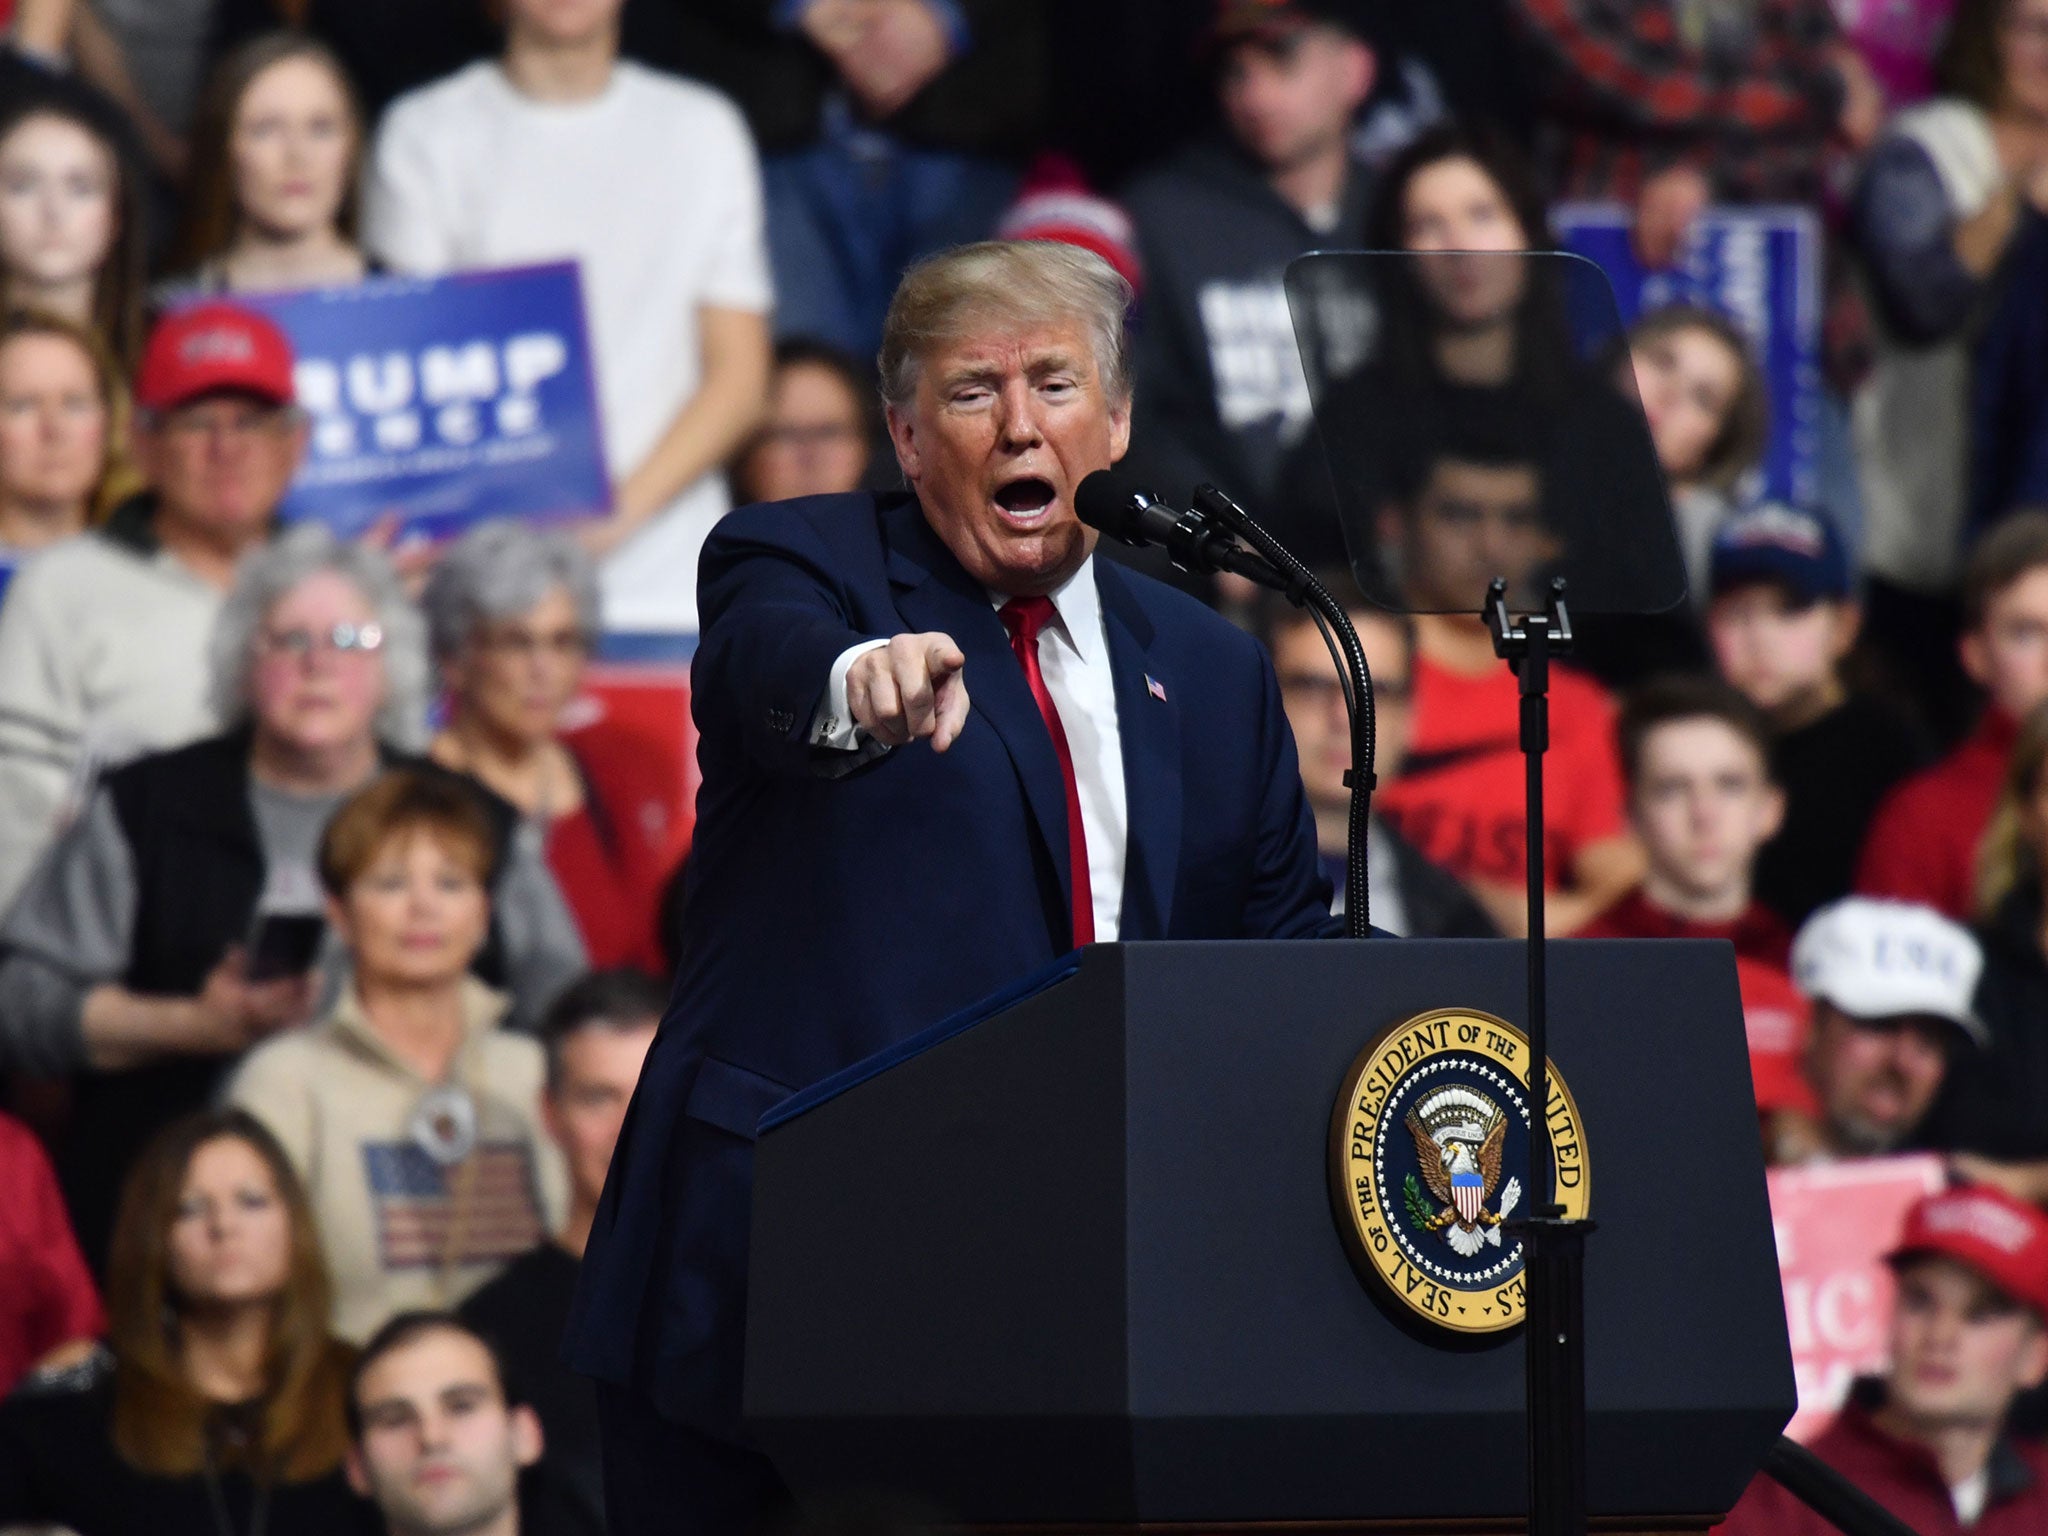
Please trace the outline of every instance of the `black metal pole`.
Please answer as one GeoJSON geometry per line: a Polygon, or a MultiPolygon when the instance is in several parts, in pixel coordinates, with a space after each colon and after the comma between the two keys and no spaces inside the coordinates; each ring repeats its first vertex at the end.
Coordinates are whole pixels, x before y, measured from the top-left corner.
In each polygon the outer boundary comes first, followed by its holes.
{"type": "Polygon", "coordinates": [[[1913,1529],[1805,1447],[1781,1435],[1764,1460],[1763,1472],[1848,1536],[1913,1536],[1913,1529]]]}
{"type": "Polygon", "coordinates": [[[1530,1536],[1585,1536],[1587,1521],[1583,1309],[1585,1237],[1593,1230],[1591,1222],[1566,1220],[1556,1197],[1554,1160],[1550,1153],[1551,1085],[1548,1055],[1543,761],[1548,745],[1549,659],[1572,642],[1562,579],[1553,581],[1546,610],[1515,622],[1507,610],[1505,581],[1496,579],[1489,588],[1484,615],[1499,654],[1512,665],[1518,679],[1520,747],[1524,755],[1528,935],[1526,941],[1528,1079],[1532,1100],[1527,1140],[1533,1215],[1512,1225],[1524,1245],[1526,1445],[1530,1536]]]}
{"type": "Polygon", "coordinates": [[[1205,484],[1194,491],[1191,502],[1249,545],[1287,580],[1283,592],[1289,601],[1322,617],[1335,660],[1346,676],[1353,768],[1345,775],[1350,794],[1347,842],[1345,936],[1362,939],[1370,934],[1369,873],[1367,850],[1371,799],[1375,786],[1376,718],[1370,670],[1348,613],[1311,572],[1241,506],[1214,486],[1205,484]]]}

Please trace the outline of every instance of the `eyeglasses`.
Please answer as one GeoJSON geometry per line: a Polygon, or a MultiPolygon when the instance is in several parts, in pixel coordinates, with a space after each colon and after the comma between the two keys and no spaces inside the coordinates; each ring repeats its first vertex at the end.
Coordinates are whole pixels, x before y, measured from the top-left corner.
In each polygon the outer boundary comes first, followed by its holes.
{"type": "Polygon", "coordinates": [[[231,440],[245,440],[281,435],[294,425],[297,416],[290,408],[231,407],[223,410],[175,410],[159,418],[159,430],[167,435],[190,440],[219,437],[231,440]]]}
{"type": "Polygon", "coordinates": [[[477,634],[475,642],[480,649],[503,656],[523,660],[545,655],[565,660],[580,660],[587,656],[593,645],[593,638],[588,632],[578,629],[563,629],[543,634],[516,628],[485,630],[477,634]]]}
{"type": "Polygon", "coordinates": [[[319,650],[329,650],[342,655],[366,655],[380,650],[385,638],[381,626],[373,621],[359,625],[343,622],[324,632],[302,627],[279,631],[263,631],[258,638],[259,647],[268,655],[303,661],[319,650]]]}
{"type": "MultiPolygon", "coordinates": [[[[1337,677],[1330,673],[1282,673],[1277,680],[1283,693],[1314,699],[1323,704],[1333,704],[1342,698],[1343,688],[1337,677]]],[[[1408,702],[1412,695],[1412,682],[1408,679],[1383,679],[1375,675],[1373,679],[1373,695],[1376,703],[1399,704],[1408,702]]]]}

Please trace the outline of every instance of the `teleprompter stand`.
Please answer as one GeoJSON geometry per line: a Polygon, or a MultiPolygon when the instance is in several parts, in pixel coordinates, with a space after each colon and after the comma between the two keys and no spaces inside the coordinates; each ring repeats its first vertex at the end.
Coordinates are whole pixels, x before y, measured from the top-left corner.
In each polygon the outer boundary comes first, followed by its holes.
{"type": "Polygon", "coordinates": [[[1531,1536],[1582,1536],[1587,1529],[1585,1353],[1585,1242],[1595,1225],[1587,1220],[1568,1220],[1555,1197],[1550,1140],[1552,1086],[1550,1073],[1545,911],[1544,758],[1549,742],[1548,695],[1550,658],[1570,651],[1572,636],[1563,577],[1550,583],[1544,611],[1515,619],[1509,612],[1504,579],[1491,582],[1482,614],[1498,655],[1514,669],[1519,685],[1519,744],[1525,760],[1526,891],[1528,922],[1525,1013],[1538,1113],[1529,1118],[1529,1165],[1537,1185],[1532,1216],[1508,1225],[1526,1244],[1526,1411],[1529,1529],[1531,1536]]]}

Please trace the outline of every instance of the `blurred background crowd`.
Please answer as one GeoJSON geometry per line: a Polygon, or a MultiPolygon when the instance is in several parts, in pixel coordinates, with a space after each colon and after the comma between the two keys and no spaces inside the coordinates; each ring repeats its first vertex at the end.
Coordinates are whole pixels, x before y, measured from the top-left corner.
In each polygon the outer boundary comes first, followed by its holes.
{"type": "MultiPolygon", "coordinates": [[[[1425,432],[1373,436],[1369,517],[1346,516],[1345,444],[1322,447],[1283,279],[1309,250],[1545,252],[1601,206],[1636,276],[1693,271],[1708,231],[1753,215],[1801,230],[1810,354],[1790,412],[1751,318],[1697,297],[1639,304],[1598,388],[1641,407],[1675,521],[1685,594],[1655,620],[1589,620],[1555,681],[1546,847],[1553,935],[1726,938],[1735,945],[1765,1156],[1784,1171],[1931,1153],[1928,1201],[1868,1237],[1898,1272],[1887,1373],[1849,1392],[1823,1451],[1927,1529],[2048,1529],[2039,1388],[2048,1370],[2048,267],[2048,0],[0,0],[0,1395],[0,1521],[100,1533],[601,1530],[593,1403],[554,1357],[585,1236],[689,911],[690,765],[605,708],[597,676],[617,656],[688,657],[698,545],[734,504],[898,483],[871,362],[897,275],[923,254],[984,237],[1062,239],[1093,249],[1136,290],[1135,477],[1175,502],[1213,481],[1268,519],[1353,598],[1380,710],[1372,916],[1402,935],[1518,934],[1525,847],[1512,679],[1463,597],[1472,576],[1537,568],[1547,445],[1519,406],[1545,362],[1509,313],[1444,314],[1413,337],[1459,405],[1425,432]],[[561,526],[488,518],[437,547],[280,516],[313,434],[291,340],[252,297],[558,260],[578,264],[612,494],[604,514],[561,526]],[[1810,469],[1785,486],[1766,471],[1790,431],[1810,469]]],[[[1241,584],[1155,567],[1267,640],[1340,895],[1350,754],[1343,690],[1314,626],[1241,584]]]]}

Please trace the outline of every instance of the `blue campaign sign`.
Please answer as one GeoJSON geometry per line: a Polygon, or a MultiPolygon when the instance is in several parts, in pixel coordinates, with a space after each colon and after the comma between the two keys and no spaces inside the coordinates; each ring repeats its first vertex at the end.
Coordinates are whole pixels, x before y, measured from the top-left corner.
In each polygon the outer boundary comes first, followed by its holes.
{"type": "Polygon", "coordinates": [[[287,519],[320,518],[345,535],[357,534],[388,512],[397,515],[404,536],[451,537],[481,519],[509,516],[554,522],[602,514],[609,509],[610,492],[578,271],[572,262],[511,269],[469,271],[431,279],[377,278],[352,287],[235,296],[275,320],[294,343],[296,392],[311,421],[311,449],[282,509],[287,519]]]}
{"type": "Polygon", "coordinates": [[[1821,233],[1816,215],[1798,206],[1714,207],[1700,215],[1674,267],[1650,272],[1637,260],[1629,239],[1629,211],[1613,205],[1567,204],[1553,210],[1554,223],[1564,247],[1595,262],[1608,274],[1625,327],[1646,312],[1677,302],[1693,303],[1728,315],[1749,338],[1764,373],[1771,409],[1771,432],[1758,491],[1803,505],[1814,505],[1818,492],[1817,435],[1821,396],[1821,233]]]}

